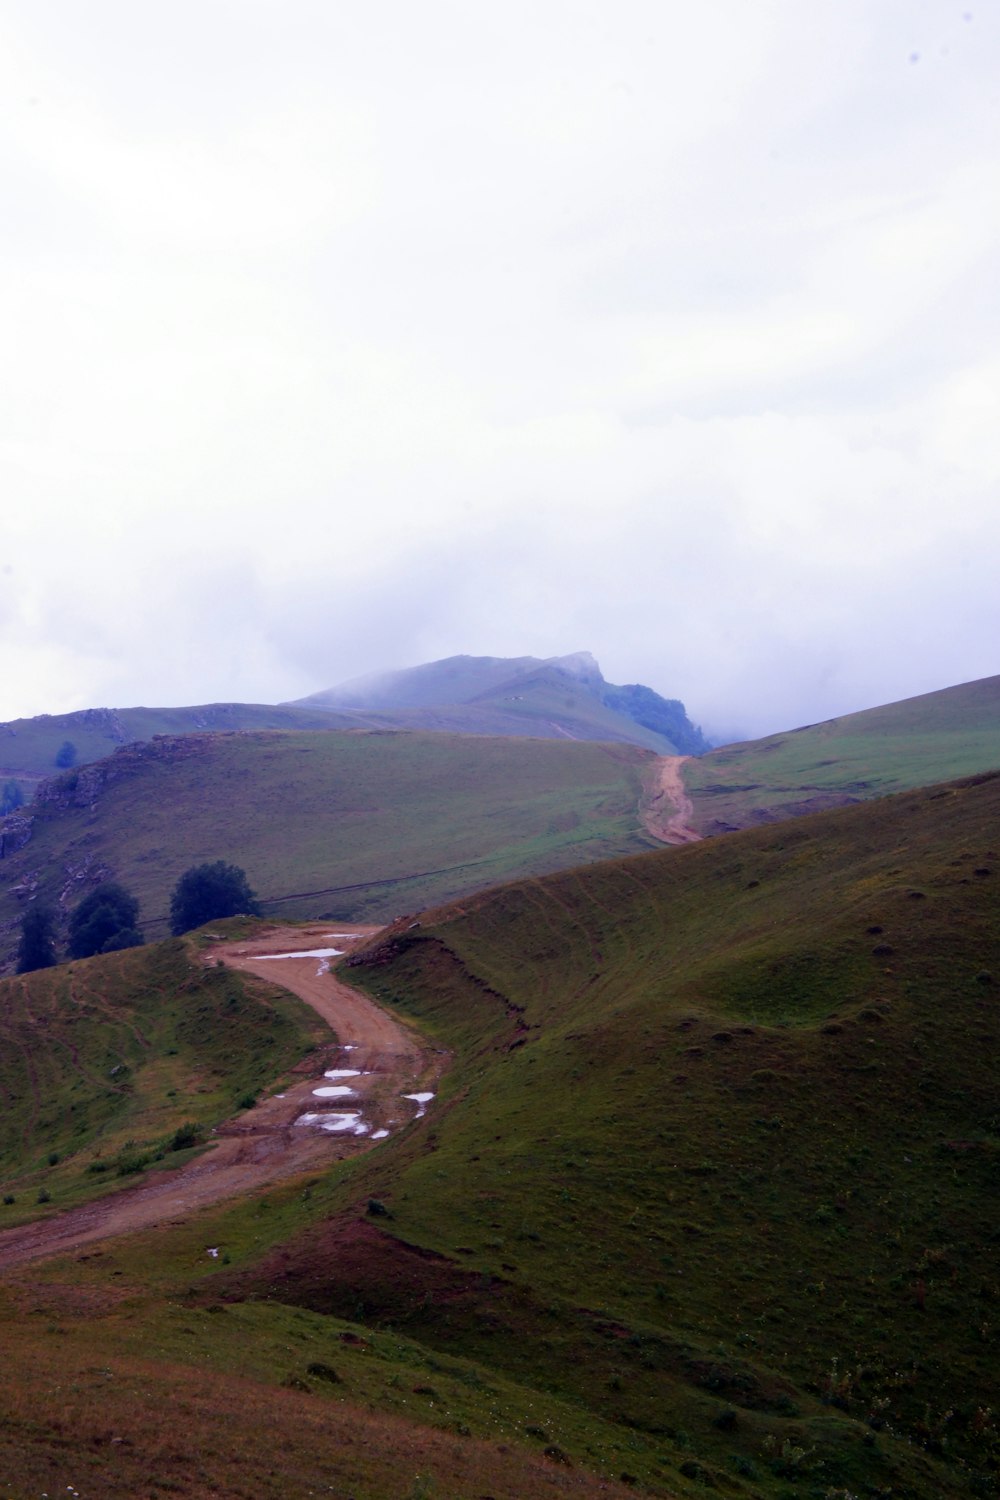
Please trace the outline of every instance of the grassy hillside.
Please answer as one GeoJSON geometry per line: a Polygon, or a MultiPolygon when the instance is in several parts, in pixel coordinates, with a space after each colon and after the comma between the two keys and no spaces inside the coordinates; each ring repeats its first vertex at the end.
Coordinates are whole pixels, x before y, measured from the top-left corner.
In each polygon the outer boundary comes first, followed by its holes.
{"type": "Polygon", "coordinates": [[[252,1096],[300,1059],[314,1041],[327,1035],[311,1012],[283,990],[257,983],[229,969],[203,967],[191,942],[177,939],[0,981],[0,1179],[5,1197],[0,1228],[37,1213],[37,1202],[48,1203],[47,1214],[119,1185],[157,1157],[170,1168],[186,1160],[171,1138],[187,1122],[197,1122],[203,1132],[233,1114],[240,1099],[252,1096]]]}
{"type": "Polygon", "coordinates": [[[474,1358],[585,1410],[629,1436],[632,1470],[644,1482],[694,1493],[710,1482],[731,1493],[791,1496],[995,1494],[997,1469],[995,1322],[1000,1099],[995,1068],[1000,964],[1000,776],[506,888],[396,934],[351,976],[417,1020],[460,1058],[420,1142],[355,1164],[356,1202],[374,1194],[395,1216],[368,1232],[364,1251],[319,1232],[291,1247],[233,1284],[335,1314],[357,1306],[438,1352],[474,1358]]]}
{"type": "Polygon", "coordinates": [[[0,922],[5,924],[7,952],[13,951],[26,901],[42,899],[73,906],[99,879],[114,875],[139,897],[146,936],[164,936],[170,891],[183,870],[204,860],[225,859],[244,868],[256,893],[278,914],[386,918],[526,872],[544,871],[648,846],[638,827],[639,778],[650,756],[636,747],[521,739],[465,738],[445,735],[332,731],[189,736],[123,748],[106,761],[67,774],[47,785],[25,819],[16,818],[0,859],[0,922]],[[25,828],[31,839],[17,848],[25,828]]]}
{"type": "Polygon", "coordinates": [[[0,723],[0,779],[16,778],[30,794],[39,780],[59,773],[57,757],[67,741],[73,746],[75,766],[87,764],[107,757],[117,746],[162,735],[173,735],[258,729],[297,729],[350,727],[350,720],[289,705],[219,704],[177,708],[91,709],[56,715],[43,715],[0,723]]]}
{"type": "MultiPolygon", "coordinates": [[[[330,1493],[342,1500],[525,1500],[558,1494],[756,1497],[760,1500],[923,1500],[997,1495],[1000,1459],[995,1341],[1000,1096],[995,1071],[1000,965],[1000,776],[991,776],[681,848],[514,883],[390,929],[346,975],[415,1022],[453,1058],[425,1117],[364,1155],[248,1200],[5,1278],[0,1290],[6,1340],[0,1448],[11,1493],[273,1497],[330,1493]]],[[[39,974],[26,982],[27,1011],[37,1010],[36,985],[62,982],[39,974]]]]}
{"type": "Polygon", "coordinates": [[[684,767],[684,776],[694,807],[694,826],[703,833],[712,834],[854,802],[1000,767],[1000,677],[992,677],[750,742],[723,747],[684,767]]]}
{"type": "MultiPolygon", "coordinates": [[[[355,1324],[275,1307],[227,1309],[198,1288],[206,1266],[261,1252],[315,1218],[316,1160],[291,1183],[270,1183],[242,1206],[192,1214],[184,1178],[172,1179],[168,1224],[0,1273],[0,1314],[4,1329],[4,1379],[0,1388],[0,1465],[6,1495],[56,1494],[280,1500],[314,1493],[377,1500],[493,1495],[499,1500],[626,1495],[628,1490],[574,1470],[519,1439],[536,1395],[460,1360],[438,1360],[406,1338],[381,1338],[355,1324]]],[[[205,1139],[211,1126],[232,1116],[239,1097],[273,1083],[329,1032],[282,990],[199,960],[200,938],[177,940],[0,982],[0,1186],[0,1232],[30,1220],[36,1235],[61,1211],[122,1190],[163,1170],[185,1166],[204,1147],[185,1145],[194,1116],[205,1139]]]]}
{"type": "Polygon", "coordinates": [[[172,708],[98,708],[0,723],[0,785],[14,779],[29,800],[40,780],[69,765],[83,766],[104,758],[118,746],[165,736],[268,729],[298,730],[341,728],[431,730],[447,733],[581,739],[636,744],[659,753],[700,752],[707,746],[677,701],[663,699],[645,687],[615,688],[605,682],[595,661],[587,654],[550,660],[459,657],[348,683],[293,703],[274,705],[224,703],[172,708]],[[68,762],[60,757],[67,744],[72,750],[68,762]]]}

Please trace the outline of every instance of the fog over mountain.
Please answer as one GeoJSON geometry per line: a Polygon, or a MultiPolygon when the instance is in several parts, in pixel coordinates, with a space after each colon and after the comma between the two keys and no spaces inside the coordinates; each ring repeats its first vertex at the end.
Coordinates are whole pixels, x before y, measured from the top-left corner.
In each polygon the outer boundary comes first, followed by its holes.
{"type": "Polygon", "coordinates": [[[718,738],[761,734],[997,672],[997,587],[1000,368],[997,301],[1000,12],[938,0],[690,6],[639,1],[459,7],[388,0],[374,7],[180,0],[168,7],[10,0],[0,17],[0,174],[6,225],[0,256],[0,481],[5,499],[0,614],[0,719],[102,705],[274,702],[308,696],[335,682],[461,654],[556,657],[589,645],[610,682],[647,683],[718,738]]]}

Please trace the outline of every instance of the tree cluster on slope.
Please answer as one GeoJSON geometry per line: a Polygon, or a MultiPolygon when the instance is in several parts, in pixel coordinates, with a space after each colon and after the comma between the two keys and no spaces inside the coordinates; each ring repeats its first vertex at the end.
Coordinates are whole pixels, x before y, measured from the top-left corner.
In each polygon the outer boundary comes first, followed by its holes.
{"type": "Polygon", "coordinates": [[[57,961],[55,946],[55,916],[50,907],[43,905],[31,906],[24,916],[21,925],[21,935],[17,959],[17,972],[21,974],[55,965],[57,961]]]}
{"type": "Polygon", "coordinates": [[[72,913],[69,924],[69,957],[76,959],[141,945],[143,940],[137,926],[140,903],[118,882],[104,882],[82,900],[72,913]]]}
{"type": "Polygon", "coordinates": [[[241,914],[260,915],[260,909],[254,892],[250,889],[245,872],[240,868],[220,860],[190,868],[181,876],[172,895],[170,910],[172,933],[180,935],[213,920],[241,914]]]}
{"type": "MultiPolygon", "coordinates": [[[[171,931],[178,936],[213,920],[243,914],[260,916],[260,907],[242,868],[220,860],[189,868],[179,879],[172,894],[170,908],[171,931]]],[[[69,916],[67,949],[69,958],[80,959],[141,945],[144,940],[138,926],[139,901],[119,882],[104,881],[84,897],[69,916]]],[[[57,918],[51,906],[35,904],[22,917],[16,972],[24,973],[52,966],[59,961],[56,948],[57,918]]]]}

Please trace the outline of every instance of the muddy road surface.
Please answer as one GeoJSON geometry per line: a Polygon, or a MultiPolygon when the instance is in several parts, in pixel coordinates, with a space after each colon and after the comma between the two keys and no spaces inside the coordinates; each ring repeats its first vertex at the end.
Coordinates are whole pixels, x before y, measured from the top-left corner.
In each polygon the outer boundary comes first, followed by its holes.
{"type": "Polygon", "coordinates": [[[0,1270],[74,1250],[92,1242],[165,1223],[180,1223],[201,1209],[308,1171],[318,1171],[340,1158],[363,1151],[411,1123],[424,1104],[403,1098],[408,1093],[433,1093],[446,1058],[429,1050],[415,1032],[328,970],[327,948],[348,952],[379,930],[326,922],[280,928],[249,941],[220,944],[206,953],[206,962],[221,962],[288,989],[313,1008],[330,1027],[330,1043],[310,1054],[292,1070],[294,1083],[213,1130],[209,1149],[180,1169],[151,1172],[127,1188],[55,1216],[0,1232],[0,1270]]]}

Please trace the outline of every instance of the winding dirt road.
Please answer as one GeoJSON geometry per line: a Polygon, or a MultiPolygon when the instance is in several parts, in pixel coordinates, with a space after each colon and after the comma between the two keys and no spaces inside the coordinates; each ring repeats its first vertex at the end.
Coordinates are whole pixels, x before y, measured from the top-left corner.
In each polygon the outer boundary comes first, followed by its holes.
{"type": "Polygon", "coordinates": [[[649,789],[641,809],[643,825],[652,836],[665,843],[677,845],[700,841],[702,836],[693,828],[694,809],[684,785],[682,767],[691,756],[659,757],[654,767],[649,789]]]}
{"type": "Polygon", "coordinates": [[[69,1251],[94,1241],[190,1217],[197,1210],[368,1149],[377,1131],[393,1132],[413,1120],[418,1106],[401,1095],[434,1088],[445,1058],[431,1055],[415,1034],[367,998],[325,971],[316,957],[262,957],[333,946],[345,952],[371,937],[378,928],[340,927],[332,935],[330,922],[277,930],[249,942],[220,945],[207,955],[207,962],[222,962],[287,988],[312,1007],[332,1029],[330,1046],[310,1055],[292,1070],[298,1080],[281,1094],[273,1094],[213,1132],[214,1147],[178,1170],[151,1172],[133,1186],[64,1213],[0,1233],[0,1270],[69,1251]],[[315,1089],[329,1085],[324,1073],[333,1070],[358,1070],[360,1076],[337,1082],[353,1089],[351,1099],[316,1097],[315,1089]],[[366,1133],[323,1130],[322,1117],[347,1109],[357,1113],[366,1133]],[[304,1113],[313,1117],[310,1125],[296,1124],[304,1113]]]}

